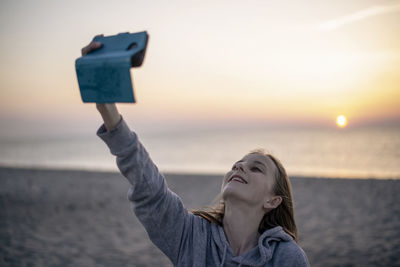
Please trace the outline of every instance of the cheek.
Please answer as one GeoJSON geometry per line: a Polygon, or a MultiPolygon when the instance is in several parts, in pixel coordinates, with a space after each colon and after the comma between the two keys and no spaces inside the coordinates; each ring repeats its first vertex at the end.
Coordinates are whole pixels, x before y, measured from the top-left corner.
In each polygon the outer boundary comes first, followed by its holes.
{"type": "Polygon", "coordinates": [[[225,185],[226,185],[228,177],[230,176],[231,172],[229,172],[223,177],[221,187],[221,193],[223,190],[225,185]]]}
{"type": "Polygon", "coordinates": [[[228,171],[230,172],[227,172],[223,178],[222,183],[223,185],[226,184],[228,179],[231,175],[233,171],[228,171]]]}
{"type": "Polygon", "coordinates": [[[263,177],[259,177],[259,183],[253,188],[254,190],[254,195],[256,195],[258,199],[269,198],[271,195],[271,190],[272,192],[270,180],[269,182],[268,177],[262,176],[263,177]]]}
{"type": "Polygon", "coordinates": [[[260,185],[252,188],[253,189],[252,192],[253,198],[258,200],[259,201],[263,201],[263,200],[267,194],[266,188],[264,186],[260,185]]]}

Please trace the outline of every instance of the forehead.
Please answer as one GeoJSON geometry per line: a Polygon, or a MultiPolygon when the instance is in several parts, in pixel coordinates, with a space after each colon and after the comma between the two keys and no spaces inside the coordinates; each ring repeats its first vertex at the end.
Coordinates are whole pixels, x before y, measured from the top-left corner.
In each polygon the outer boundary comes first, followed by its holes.
{"type": "Polygon", "coordinates": [[[272,170],[276,168],[274,162],[267,156],[262,154],[256,153],[250,153],[252,154],[248,154],[239,161],[251,163],[256,163],[264,165],[266,168],[272,170]]]}

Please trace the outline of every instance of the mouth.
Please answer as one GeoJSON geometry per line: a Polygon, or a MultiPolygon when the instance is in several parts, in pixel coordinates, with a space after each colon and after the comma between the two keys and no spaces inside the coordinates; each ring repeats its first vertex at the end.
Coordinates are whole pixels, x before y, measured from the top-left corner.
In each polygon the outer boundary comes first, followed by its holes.
{"type": "Polygon", "coordinates": [[[243,184],[247,184],[247,181],[242,177],[236,174],[234,175],[233,175],[229,178],[228,182],[229,182],[233,181],[243,183],[243,184]]]}

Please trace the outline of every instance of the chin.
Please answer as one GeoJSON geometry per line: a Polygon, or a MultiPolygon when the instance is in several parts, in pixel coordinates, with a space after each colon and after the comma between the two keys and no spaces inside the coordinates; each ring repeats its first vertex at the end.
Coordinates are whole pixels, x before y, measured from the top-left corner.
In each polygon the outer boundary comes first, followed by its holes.
{"type": "Polygon", "coordinates": [[[225,200],[229,198],[243,199],[242,192],[243,194],[242,190],[239,189],[241,188],[236,188],[235,186],[231,186],[228,184],[226,185],[225,185],[221,193],[222,199],[225,200]]]}

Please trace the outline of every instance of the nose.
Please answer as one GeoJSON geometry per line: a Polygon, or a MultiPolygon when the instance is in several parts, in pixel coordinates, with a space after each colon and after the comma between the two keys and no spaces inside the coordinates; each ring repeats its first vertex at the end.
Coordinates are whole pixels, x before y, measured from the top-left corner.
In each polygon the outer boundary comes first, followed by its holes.
{"type": "Polygon", "coordinates": [[[244,172],[244,167],[243,162],[238,162],[234,164],[234,168],[232,169],[236,170],[240,170],[244,172]]]}

